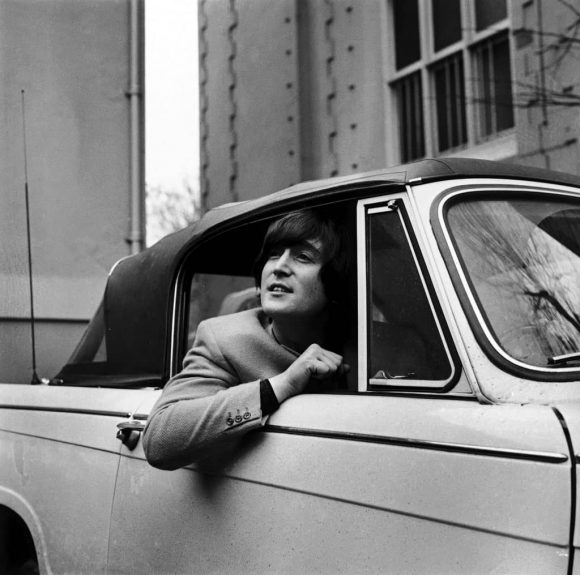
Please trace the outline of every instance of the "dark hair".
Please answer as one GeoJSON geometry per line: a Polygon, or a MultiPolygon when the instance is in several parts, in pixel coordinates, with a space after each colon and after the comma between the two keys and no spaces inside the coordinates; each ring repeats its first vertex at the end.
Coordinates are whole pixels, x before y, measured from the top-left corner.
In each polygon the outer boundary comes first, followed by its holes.
{"type": "Polygon", "coordinates": [[[256,285],[260,286],[262,270],[270,254],[278,248],[301,243],[310,240],[319,240],[322,246],[324,262],[321,269],[321,279],[326,295],[330,302],[341,304],[344,303],[346,278],[348,269],[348,259],[344,231],[330,218],[317,211],[310,209],[306,209],[289,213],[271,224],[266,232],[260,253],[254,264],[254,274],[256,285]]]}

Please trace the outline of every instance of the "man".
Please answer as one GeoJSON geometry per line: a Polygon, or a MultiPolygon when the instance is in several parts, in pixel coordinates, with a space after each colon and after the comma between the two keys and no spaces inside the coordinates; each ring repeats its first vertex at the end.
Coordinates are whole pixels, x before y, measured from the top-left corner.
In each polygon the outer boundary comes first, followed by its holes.
{"type": "Polygon", "coordinates": [[[183,370],[169,381],[153,409],[143,436],[144,449],[149,463],[162,469],[176,469],[216,452],[249,431],[260,428],[271,414],[287,399],[304,391],[311,379],[325,381],[341,375],[348,370],[337,350],[337,318],[346,268],[346,256],[342,238],[331,220],[322,217],[311,209],[287,214],[269,227],[254,271],[262,307],[203,321],[198,328],[193,346],[184,359],[183,370]]]}

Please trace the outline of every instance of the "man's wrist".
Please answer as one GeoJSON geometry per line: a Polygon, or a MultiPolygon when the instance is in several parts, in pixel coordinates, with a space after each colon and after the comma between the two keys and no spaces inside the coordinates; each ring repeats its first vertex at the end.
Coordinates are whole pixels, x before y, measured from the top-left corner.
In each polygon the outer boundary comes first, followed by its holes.
{"type": "Polygon", "coordinates": [[[272,388],[277,400],[280,404],[287,399],[293,395],[292,391],[292,387],[289,383],[284,372],[268,379],[272,388]]]}

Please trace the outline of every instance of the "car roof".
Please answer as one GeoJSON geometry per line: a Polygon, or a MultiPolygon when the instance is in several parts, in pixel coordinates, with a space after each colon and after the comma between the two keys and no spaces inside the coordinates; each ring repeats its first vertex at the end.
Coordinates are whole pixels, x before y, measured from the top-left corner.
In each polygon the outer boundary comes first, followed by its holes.
{"type": "Polygon", "coordinates": [[[302,183],[260,198],[223,205],[209,211],[197,222],[160,240],[157,244],[134,256],[128,257],[117,263],[110,273],[105,292],[103,304],[106,334],[107,372],[148,374],[163,379],[169,363],[167,339],[170,335],[174,287],[177,275],[187,255],[199,241],[230,225],[240,225],[255,218],[266,217],[273,211],[301,207],[310,199],[334,201],[356,189],[362,195],[377,187],[392,184],[396,186],[447,179],[476,177],[533,180],[567,185],[580,186],[580,177],[556,172],[507,163],[457,158],[425,160],[382,170],[302,183]]]}
{"type": "Polygon", "coordinates": [[[580,186],[580,176],[511,163],[467,158],[440,158],[428,159],[374,171],[303,182],[258,198],[225,204],[208,211],[200,221],[191,226],[200,232],[222,221],[250,211],[259,211],[261,207],[299,200],[316,192],[319,196],[325,192],[330,195],[339,194],[354,185],[364,187],[382,183],[407,184],[448,179],[476,177],[501,178],[540,181],[565,185],[580,186]]]}

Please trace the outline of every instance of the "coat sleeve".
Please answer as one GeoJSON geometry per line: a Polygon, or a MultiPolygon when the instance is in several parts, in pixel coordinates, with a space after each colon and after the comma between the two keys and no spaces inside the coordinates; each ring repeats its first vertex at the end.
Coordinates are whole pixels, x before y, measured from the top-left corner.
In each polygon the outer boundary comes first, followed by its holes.
{"type": "Polygon", "coordinates": [[[241,383],[234,370],[222,353],[210,324],[203,321],[198,327],[194,343],[184,360],[183,370],[169,381],[152,411],[143,435],[143,446],[148,462],[159,469],[172,470],[190,464],[216,452],[225,443],[263,425],[260,403],[259,380],[241,383]]]}

